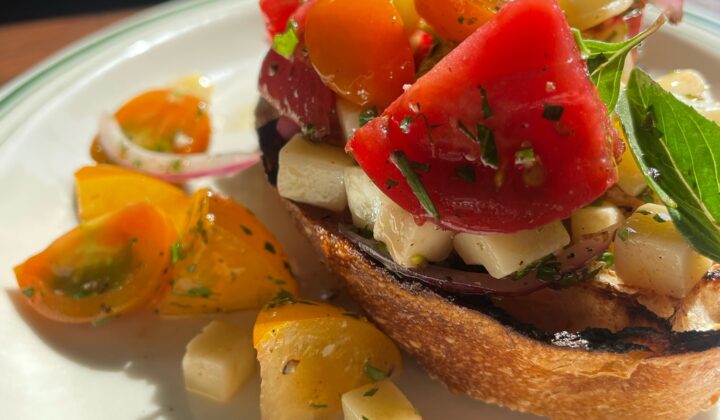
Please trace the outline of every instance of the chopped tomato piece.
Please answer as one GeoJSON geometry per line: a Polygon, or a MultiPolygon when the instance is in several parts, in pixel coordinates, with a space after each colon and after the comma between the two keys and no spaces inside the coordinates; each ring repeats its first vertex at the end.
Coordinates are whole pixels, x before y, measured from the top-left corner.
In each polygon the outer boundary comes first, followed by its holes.
{"type": "Polygon", "coordinates": [[[46,249],[15,268],[18,284],[31,306],[41,314],[53,320],[73,323],[96,322],[122,314],[145,305],[167,285],[171,246],[176,237],[175,230],[172,224],[158,208],[146,203],[138,203],[81,225],[59,238],[46,249]]]}
{"type": "Polygon", "coordinates": [[[228,198],[208,190],[199,190],[193,195],[189,219],[180,240],[175,246],[173,252],[173,278],[171,287],[159,302],[158,311],[161,315],[173,316],[221,312],[260,308],[282,289],[295,296],[298,292],[296,282],[289,268],[286,255],[275,238],[250,211],[228,198]]]}
{"type": "Polygon", "coordinates": [[[472,232],[510,232],[538,227],[569,216],[576,209],[593,201],[615,182],[617,174],[613,151],[619,139],[608,118],[607,111],[588,75],[572,33],[556,1],[524,0],[509,3],[490,21],[469,37],[412,86],[381,115],[357,131],[347,148],[371,178],[392,200],[414,215],[419,222],[430,220],[447,229],[472,232]]]}
{"type": "Polygon", "coordinates": [[[153,177],[113,165],[84,166],[75,173],[77,205],[79,217],[83,223],[103,215],[119,210],[130,204],[140,202],[149,202],[159,207],[173,222],[178,232],[185,227],[190,201],[189,196],[182,190],[176,186],[153,177]]]}
{"type": "Polygon", "coordinates": [[[508,0],[415,0],[415,6],[420,16],[444,39],[456,42],[462,41],[493,17],[497,12],[508,0]]]}
{"type": "Polygon", "coordinates": [[[317,0],[307,13],[304,40],[312,63],[325,83],[339,95],[359,105],[373,105],[383,109],[403,92],[403,85],[414,82],[415,74],[412,50],[400,15],[391,2],[387,0],[317,0]],[[372,37],[367,31],[372,30],[372,37]]]}

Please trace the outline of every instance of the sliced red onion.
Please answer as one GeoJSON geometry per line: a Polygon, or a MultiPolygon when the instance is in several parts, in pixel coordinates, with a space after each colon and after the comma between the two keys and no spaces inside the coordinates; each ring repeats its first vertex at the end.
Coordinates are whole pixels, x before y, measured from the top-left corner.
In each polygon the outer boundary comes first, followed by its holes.
{"type": "Polygon", "coordinates": [[[259,152],[249,153],[229,153],[213,155],[207,154],[187,154],[183,155],[157,152],[145,149],[131,141],[123,132],[113,115],[106,114],[101,117],[99,128],[99,141],[105,153],[116,163],[122,166],[134,169],[170,182],[184,182],[191,179],[202,177],[228,175],[238,172],[251,166],[260,160],[259,152]]]}
{"type": "Polygon", "coordinates": [[[683,16],[684,0],[650,0],[667,15],[671,23],[679,23],[682,19],[683,16]]]}
{"type": "Polygon", "coordinates": [[[615,233],[619,226],[613,225],[604,231],[587,235],[582,238],[577,242],[566,247],[558,251],[554,254],[560,265],[558,270],[562,273],[567,273],[579,270],[583,268],[593,261],[607,249],[612,241],[615,233]]]}

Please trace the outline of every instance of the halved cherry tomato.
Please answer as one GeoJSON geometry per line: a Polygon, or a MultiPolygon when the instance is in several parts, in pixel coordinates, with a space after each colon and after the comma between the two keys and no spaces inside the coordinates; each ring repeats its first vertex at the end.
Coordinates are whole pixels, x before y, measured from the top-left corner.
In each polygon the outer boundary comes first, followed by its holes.
{"type": "Polygon", "coordinates": [[[83,223],[103,215],[121,209],[130,204],[140,202],[148,202],[157,206],[167,214],[175,225],[178,232],[185,227],[190,201],[189,196],[182,190],[176,186],[153,177],[113,165],[85,166],[77,171],[75,175],[77,207],[79,218],[83,223]]]}
{"type": "Polygon", "coordinates": [[[174,267],[172,286],[158,303],[158,313],[171,316],[233,311],[260,308],[282,289],[296,296],[298,291],[296,282],[289,268],[286,255],[278,242],[272,235],[250,211],[224,196],[202,189],[193,194],[189,219],[185,229],[173,252],[174,267]]]}
{"type": "Polygon", "coordinates": [[[57,239],[47,249],[14,268],[18,284],[31,306],[41,314],[53,320],[72,323],[96,322],[122,314],[145,305],[166,287],[169,274],[170,250],[176,236],[174,227],[159,209],[147,203],[138,203],[79,226],[57,239]]]}
{"type": "Polygon", "coordinates": [[[538,227],[555,220],[566,218],[576,209],[593,201],[613,185],[618,175],[614,159],[622,151],[621,142],[607,115],[607,111],[589,77],[570,28],[555,0],[523,0],[509,3],[489,22],[475,32],[411,87],[380,116],[358,130],[347,148],[370,177],[390,198],[421,221],[431,220],[451,230],[475,232],[510,232],[538,227]],[[526,48],[528,40],[532,40],[532,48],[526,48]]]}
{"type": "Polygon", "coordinates": [[[412,50],[401,17],[390,0],[317,0],[307,13],[305,33],[305,42],[311,61],[325,83],[338,94],[359,105],[371,105],[384,108],[402,93],[403,85],[414,82],[415,74],[412,50]]]}
{"type": "MultiPolygon", "coordinates": [[[[145,92],[135,97],[122,106],[114,115],[124,133],[135,143],[147,149],[160,152],[184,154],[205,152],[208,148],[211,130],[207,101],[191,94],[187,94],[178,89],[158,89],[145,92]]],[[[91,147],[91,156],[99,163],[111,163],[104,153],[96,137],[91,147]]]]}
{"type": "Polygon", "coordinates": [[[287,22],[291,16],[301,4],[303,0],[260,0],[259,5],[264,17],[269,38],[272,39],[274,35],[284,32],[286,30],[287,22]]]}
{"type": "Polygon", "coordinates": [[[444,39],[456,42],[461,42],[481,26],[493,17],[497,12],[508,0],[415,0],[415,6],[419,15],[444,39]]]}

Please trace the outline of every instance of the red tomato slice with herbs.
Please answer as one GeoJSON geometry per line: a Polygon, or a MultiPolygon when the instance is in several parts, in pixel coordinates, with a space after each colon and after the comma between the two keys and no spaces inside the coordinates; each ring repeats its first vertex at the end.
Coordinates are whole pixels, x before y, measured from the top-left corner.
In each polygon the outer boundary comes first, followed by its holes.
{"type": "Polygon", "coordinates": [[[275,34],[282,33],[286,30],[288,20],[301,4],[302,0],[260,0],[259,5],[265,20],[268,35],[271,40],[275,34]]]}
{"type": "Polygon", "coordinates": [[[357,131],[347,148],[371,178],[390,198],[415,216],[419,222],[430,220],[447,229],[472,232],[510,232],[537,227],[569,216],[576,209],[593,201],[615,182],[617,176],[614,153],[619,138],[590,79],[564,15],[554,0],[524,0],[509,3],[490,21],[469,37],[387,108],[383,114],[357,131]]]}
{"type": "Polygon", "coordinates": [[[170,250],[177,236],[172,222],[155,206],[145,203],[139,203],[83,224],[57,239],[46,249],[15,268],[17,283],[33,308],[46,317],[57,321],[73,323],[96,322],[122,314],[141,306],[160,294],[167,285],[170,273],[170,250]]]}

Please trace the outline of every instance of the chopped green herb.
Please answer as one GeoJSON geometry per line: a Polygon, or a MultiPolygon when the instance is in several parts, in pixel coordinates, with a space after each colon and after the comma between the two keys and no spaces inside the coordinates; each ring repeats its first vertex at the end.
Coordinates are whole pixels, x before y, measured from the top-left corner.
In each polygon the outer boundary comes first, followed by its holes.
{"type": "Polygon", "coordinates": [[[369,418],[364,415],[362,415],[362,420],[370,420],[369,418]]]}
{"type": "Polygon", "coordinates": [[[377,387],[375,387],[367,391],[362,395],[365,397],[371,397],[375,395],[378,392],[379,388],[377,387]]]}
{"type": "Polygon", "coordinates": [[[437,219],[441,218],[425,188],[404,152],[396,151],[391,154],[391,160],[400,171],[405,178],[414,194],[427,213],[437,219]]]}
{"type": "Polygon", "coordinates": [[[71,295],[72,299],[79,300],[87,298],[93,295],[93,292],[90,290],[80,290],[75,292],[71,295]]]}
{"type": "Polygon", "coordinates": [[[174,160],[170,163],[170,168],[169,168],[171,171],[178,172],[182,169],[182,160],[178,159],[174,160]]]}
{"type": "Polygon", "coordinates": [[[629,237],[630,233],[635,233],[634,229],[627,227],[618,231],[617,236],[620,240],[625,241],[627,241],[629,237]]]}
{"type": "Polygon", "coordinates": [[[476,124],[477,134],[473,134],[464,124],[461,120],[458,120],[458,128],[471,139],[480,144],[482,151],[482,155],[481,160],[483,164],[493,169],[497,170],[499,161],[497,149],[492,130],[481,124],[476,124]]]}
{"type": "Polygon", "coordinates": [[[26,296],[30,298],[32,298],[34,294],[34,290],[35,291],[33,287],[29,287],[22,289],[22,293],[26,296]]]}
{"type": "Polygon", "coordinates": [[[365,368],[365,372],[368,376],[373,382],[378,382],[383,380],[387,378],[387,373],[369,364],[366,364],[365,368]]]}
{"type": "Polygon", "coordinates": [[[642,193],[637,197],[641,199],[641,200],[647,203],[655,203],[655,200],[652,189],[648,187],[644,189],[642,193]]]}
{"type": "Polygon", "coordinates": [[[301,127],[301,131],[302,135],[311,139],[315,139],[317,132],[316,127],[312,124],[306,124],[301,127]]]}
{"type": "Polygon", "coordinates": [[[525,147],[516,151],[515,156],[515,165],[528,166],[534,164],[537,160],[536,156],[532,147],[525,147]]]}
{"type": "Polygon", "coordinates": [[[647,215],[645,216],[649,215],[653,214],[653,213],[647,210],[639,210],[636,212],[642,215],[647,215]]]}
{"type": "Polygon", "coordinates": [[[389,190],[394,187],[395,187],[400,184],[398,182],[388,178],[385,183],[387,189],[389,190]]]}
{"type": "Polygon", "coordinates": [[[609,268],[613,266],[615,262],[615,257],[614,253],[607,251],[602,253],[598,259],[599,262],[603,263],[605,268],[609,268]]]}
{"type": "Polygon", "coordinates": [[[377,109],[376,107],[372,107],[362,111],[359,115],[359,127],[363,127],[365,125],[373,119],[377,117],[378,113],[377,109]]]}
{"type": "Polygon", "coordinates": [[[413,161],[409,161],[412,169],[417,172],[427,173],[430,169],[430,164],[426,163],[422,163],[413,161]]]}
{"type": "Polygon", "coordinates": [[[246,235],[252,235],[253,233],[251,229],[244,225],[241,225],[241,228],[246,235]]]}
{"type": "Polygon", "coordinates": [[[458,18],[458,23],[462,25],[464,23],[465,17],[462,15],[461,14],[458,18]]]}
{"type": "Polygon", "coordinates": [[[663,223],[667,222],[671,220],[670,216],[660,213],[653,215],[653,220],[654,220],[659,223],[663,223]]]}
{"type": "Polygon", "coordinates": [[[266,241],[264,245],[265,250],[273,254],[276,254],[276,250],[274,246],[274,245],[269,242],[266,241]]]}
{"type": "Polygon", "coordinates": [[[462,180],[469,183],[474,183],[476,180],[476,176],[474,168],[472,165],[463,165],[455,168],[455,174],[462,180]]]}
{"type": "Polygon", "coordinates": [[[196,270],[197,266],[194,262],[187,267],[187,271],[190,273],[194,272],[196,270]]]}
{"type": "Polygon", "coordinates": [[[326,408],[329,406],[326,404],[321,404],[311,403],[310,406],[311,407],[315,409],[321,409],[326,408]]]}
{"type": "Polygon", "coordinates": [[[493,112],[491,107],[490,106],[486,91],[484,87],[483,86],[479,86],[480,92],[481,90],[482,102],[483,116],[486,120],[487,119],[493,116],[493,112]]]}
{"type": "Polygon", "coordinates": [[[544,104],[542,117],[550,121],[559,121],[564,113],[564,107],[560,105],[550,104],[544,104]]]}
{"type": "Polygon", "coordinates": [[[170,251],[171,259],[171,263],[174,264],[183,259],[184,257],[182,250],[182,245],[179,241],[172,244],[170,251]]]}
{"type": "Polygon", "coordinates": [[[415,119],[414,117],[410,116],[405,116],[401,121],[400,126],[399,126],[402,133],[405,134],[409,133],[410,129],[410,125],[415,119]]]}
{"type": "Polygon", "coordinates": [[[292,18],[288,22],[285,32],[276,34],[273,38],[272,45],[272,49],[279,54],[286,58],[290,58],[294,52],[299,43],[299,39],[296,32],[297,28],[297,24],[292,18]]]}
{"type": "Polygon", "coordinates": [[[190,296],[197,297],[208,298],[212,295],[212,291],[207,287],[205,286],[202,286],[193,288],[187,290],[186,294],[190,296]]]}

